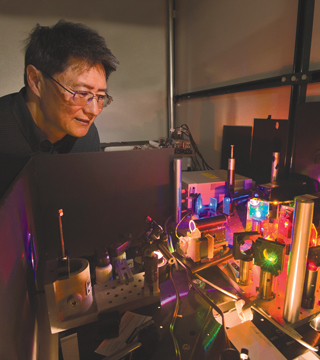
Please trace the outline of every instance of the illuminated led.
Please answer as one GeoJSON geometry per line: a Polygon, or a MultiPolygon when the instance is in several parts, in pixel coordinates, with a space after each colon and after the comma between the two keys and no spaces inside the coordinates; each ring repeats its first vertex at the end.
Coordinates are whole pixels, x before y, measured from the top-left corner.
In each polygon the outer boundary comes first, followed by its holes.
{"type": "Polygon", "coordinates": [[[273,263],[274,265],[276,261],[276,258],[271,256],[271,258],[270,256],[267,260],[273,263]]]}
{"type": "Polygon", "coordinates": [[[318,268],[317,267],[313,262],[308,262],[308,270],[315,271],[317,271],[318,268]]]}
{"type": "Polygon", "coordinates": [[[260,218],[261,217],[261,213],[262,212],[258,211],[256,212],[256,216],[260,218]]]}
{"type": "Polygon", "coordinates": [[[195,222],[192,220],[189,222],[189,229],[191,233],[195,231],[197,227],[196,226],[195,222]]]}
{"type": "Polygon", "coordinates": [[[277,263],[278,259],[276,255],[272,254],[268,254],[267,249],[264,249],[263,254],[264,258],[266,262],[269,262],[274,265],[277,263]]]}
{"type": "Polygon", "coordinates": [[[159,260],[163,258],[163,253],[162,255],[161,251],[157,250],[153,252],[155,253],[153,254],[156,254],[159,260]]]}
{"type": "Polygon", "coordinates": [[[258,199],[253,198],[253,199],[250,200],[250,204],[255,207],[256,205],[257,207],[260,203],[260,200],[258,199]]]}
{"type": "Polygon", "coordinates": [[[273,242],[274,238],[273,236],[268,234],[268,235],[263,238],[267,240],[272,240],[273,242]]]}

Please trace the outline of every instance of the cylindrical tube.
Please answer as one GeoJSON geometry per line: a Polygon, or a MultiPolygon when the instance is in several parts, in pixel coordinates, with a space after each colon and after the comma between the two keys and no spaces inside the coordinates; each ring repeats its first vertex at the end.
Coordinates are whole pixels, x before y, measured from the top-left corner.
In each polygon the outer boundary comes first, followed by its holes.
{"type": "Polygon", "coordinates": [[[283,312],[284,319],[291,323],[298,321],[302,299],[306,268],[312,220],[313,216],[314,204],[312,200],[303,196],[295,198],[295,206],[293,222],[293,227],[291,239],[290,253],[289,257],[287,273],[287,283],[284,304],[284,314],[283,312]]]}
{"type": "Polygon", "coordinates": [[[156,244],[158,248],[162,254],[169,264],[169,265],[173,265],[175,263],[175,259],[167,248],[162,244],[158,243],[159,244],[156,244]]]}
{"type": "Polygon", "coordinates": [[[98,284],[104,283],[110,280],[112,280],[111,279],[113,275],[112,269],[112,265],[110,263],[108,266],[102,267],[98,267],[98,266],[95,268],[96,282],[98,284]]]}
{"type": "Polygon", "coordinates": [[[181,219],[181,210],[182,212],[181,205],[182,201],[181,197],[182,189],[182,170],[181,163],[182,165],[182,160],[183,159],[179,158],[178,159],[174,159],[174,178],[175,198],[174,204],[175,218],[175,223],[179,223],[181,219]]]}
{"type": "Polygon", "coordinates": [[[305,280],[304,284],[302,302],[302,307],[306,309],[313,309],[315,300],[315,291],[316,287],[318,270],[315,270],[307,268],[305,276],[305,280]]]}
{"type": "Polygon", "coordinates": [[[168,136],[170,136],[170,129],[173,129],[175,127],[174,116],[174,14],[173,16],[174,10],[174,0],[169,0],[168,5],[168,53],[167,51],[168,57],[168,69],[169,73],[168,90],[168,128],[169,132],[168,136]]]}
{"type": "Polygon", "coordinates": [[[272,293],[273,282],[273,278],[274,276],[269,272],[263,271],[261,270],[260,274],[259,293],[261,299],[266,300],[270,300],[274,298],[273,291],[272,293]]]}
{"type": "Polygon", "coordinates": [[[70,259],[70,276],[66,279],[58,280],[54,282],[55,298],[58,309],[59,322],[65,321],[74,316],[85,313],[91,307],[93,300],[89,262],[85,259],[79,258],[74,259],[70,259]]]}
{"type": "Polygon", "coordinates": [[[240,266],[239,283],[241,285],[247,285],[249,284],[250,276],[250,265],[251,261],[240,260],[240,266]]]}
{"type": "Polygon", "coordinates": [[[224,215],[218,215],[214,216],[198,219],[191,220],[189,223],[189,228],[192,233],[196,228],[201,232],[215,228],[220,226],[224,226],[225,225],[227,221],[227,217],[224,215]]]}
{"type": "Polygon", "coordinates": [[[252,231],[256,231],[260,233],[261,232],[260,229],[260,221],[256,220],[252,220],[252,231]]]}
{"type": "Polygon", "coordinates": [[[146,256],[143,258],[145,271],[144,288],[144,294],[147,295],[155,295],[159,293],[159,283],[158,262],[158,258],[156,254],[152,253],[152,256],[146,256]]]}
{"type": "Polygon", "coordinates": [[[61,217],[63,216],[63,209],[59,209],[59,224],[60,232],[61,246],[62,254],[62,258],[65,258],[65,247],[63,234],[62,221],[61,217]]]}
{"type": "Polygon", "coordinates": [[[229,158],[228,161],[228,176],[227,183],[226,196],[228,197],[232,197],[234,193],[235,181],[235,159],[233,158],[229,158]]]}
{"type": "Polygon", "coordinates": [[[273,155],[272,163],[271,176],[271,182],[276,181],[278,178],[279,169],[280,153],[278,152],[274,152],[273,155]]]}

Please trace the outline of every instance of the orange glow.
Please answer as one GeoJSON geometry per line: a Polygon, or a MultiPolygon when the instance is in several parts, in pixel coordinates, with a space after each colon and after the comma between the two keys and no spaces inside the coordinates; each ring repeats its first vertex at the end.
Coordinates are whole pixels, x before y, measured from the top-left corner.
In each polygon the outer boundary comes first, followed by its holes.
{"type": "Polygon", "coordinates": [[[319,244],[319,240],[317,231],[313,223],[311,226],[310,238],[309,245],[310,246],[317,246],[319,244]]]}
{"type": "Polygon", "coordinates": [[[267,240],[269,240],[274,241],[274,237],[273,236],[268,234],[266,237],[263,237],[267,240]]]}
{"type": "Polygon", "coordinates": [[[313,262],[309,262],[308,265],[308,270],[315,271],[317,271],[318,268],[317,267],[313,262]]]}

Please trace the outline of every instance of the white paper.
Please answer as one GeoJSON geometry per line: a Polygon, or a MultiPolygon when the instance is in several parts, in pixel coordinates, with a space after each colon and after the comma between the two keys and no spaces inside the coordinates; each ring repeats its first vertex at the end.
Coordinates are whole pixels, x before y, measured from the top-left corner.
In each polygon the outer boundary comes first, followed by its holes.
{"type": "Polygon", "coordinates": [[[130,335],[131,335],[135,328],[148,321],[153,317],[136,314],[128,311],[122,316],[119,329],[119,335],[117,338],[113,339],[104,340],[95,351],[95,352],[104,356],[110,356],[116,352],[126,347],[126,341],[130,335]]]}

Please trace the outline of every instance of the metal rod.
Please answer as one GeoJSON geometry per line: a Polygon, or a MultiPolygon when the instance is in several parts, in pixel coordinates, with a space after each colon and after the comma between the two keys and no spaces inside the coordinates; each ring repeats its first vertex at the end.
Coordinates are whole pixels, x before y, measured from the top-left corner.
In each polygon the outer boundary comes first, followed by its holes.
{"type": "Polygon", "coordinates": [[[284,304],[284,311],[283,313],[284,319],[291,323],[297,322],[299,318],[304,285],[306,268],[310,237],[314,206],[314,202],[307,197],[301,196],[296,198],[293,222],[292,236],[290,250],[290,259],[288,265],[286,290],[284,304]]]}
{"type": "Polygon", "coordinates": [[[260,273],[259,292],[260,298],[264,300],[270,300],[274,297],[272,292],[273,282],[274,277],[270,272],[262,271],[262,269],[260,269],[260,273]]]}
{"type": "Polygon", "coordinates": [[[235,171],[235,160],[233,157],[233,151],[234,145],[231,145],[231,155],[229,159],[228,160],[228,175],[226,192],[226,196],[228,197],[232,197],[234,193],[235,171]]]}
{"type": "Polygon", "coordinates": [[[240,260],[240,269],[239,280],[239,284],[244,286],[249,284],[250,280],[250,269],[251,261],[240,260]]]}
{"type": "Polygon", "coordinates": [[[231,293],[215,285],[204,278],[197,274],[193,274],[201,280],[209,285],[215,289],[228,296],[236,300],[239,300],[239,298],[238,296],[231,293]]]}
{"type": "Polygon", "coordinates": [[[62,254],[62,258],[65,258],[65,247],[63,234],[62,223],[62,219],[61,219],[63,215],[63,209],[59,209],[59,220],[60,236],[61,242],[62,254]]]}
{"type": "Polygon", "coordinates": [[[168,45],[169,43],[168,54],[168,66],[169,74],[168,95],[168,138],[170,135],[170,129],[175,128],[174,119],[174,5],[173,0],[168,0],[168,34],[169,38],[168,45]]]}
{"type": "Polygon", "coordinates": [[[273,152],[272,166],[271,173],[271,182],[278,180],[278,178],[280,163],[279,165],[280,159],[280,153],[278,152],[273,152]]]}
{"type": "Polygon", "coordinates": [[[306,309],[314,309],[315,297],[314,295],[315,293],[317,281],[318,269],[316,270],[312,270],[308,268],[307,268],[305,276],[304,288],[303,293],[302,303],[302,307],[306,309]]]}
{"type": "Polygon", "coordinates": [[[179,101],[192,99],[213,96],[249,91],[262,89],[282,86],[286,86],[291,85],[286,82],[281,81],[283,78],[287,79],[291,79],[291,74],[286,75],[273,77],[260,80],[251,81],[239,84],[230,85],[203,90],[192,92],[175,95],[174,98],[175,102],[179,102],[179,101]]]}
{"type": "MultiPolygon", "coordinates": [[[[294,57],[293,66],[293,73],[297,73],[302,74],[308,72],[309,68],[311,44],[313,27],[314,6],[315,0],[306,1],[304,0],[299,0],[296,31],[296,36],[294,57]]],[[[291,89],[291,95],[289,108],[286,152],[284,168],[285,177],[288,177],[293,169],[295,143],[296,117],[298,105],[305,102],[306,98],[307,84],[296,84],[293,82],[291,89]]]]}
{"type": "Polygon", "coordinates": [[[174,180],[175,196],[174,200],[175,222],[178,223],[181,221],[181,216],[182,210],[181,205],[182,201],[181,197],[182,189],[182,159],[180,158],[176,158],[178,159],[174,159],[174,180]]]}

